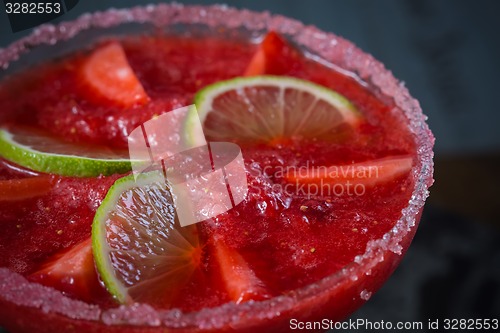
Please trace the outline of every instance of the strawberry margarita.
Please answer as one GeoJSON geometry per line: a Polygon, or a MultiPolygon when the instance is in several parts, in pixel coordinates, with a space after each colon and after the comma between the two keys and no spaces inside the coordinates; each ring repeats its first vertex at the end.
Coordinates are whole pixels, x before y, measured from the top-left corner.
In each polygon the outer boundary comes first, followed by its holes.
{"type": "MultiPolygon", "coordinates": [[[[87,16],[73,23],[80,35],[91,29],[100,33],[79,49],[4,77],[0,84],[2,137],[0,141],[0,219],[4,231],[0,234],[0,325],[14,331],[154,332],[169,329],[176,331],[287,331],[290,318],[343,320],[370,297],[395,269],[413,237],[432,178],[432,138],[418,104],[382,65],[344,40],[288,19],[218,7],[163,6],[97,14],[93,21],[87,16]],[[132,219],[156,204],[126,200],[139,194],[119,157],[127,156],[127,136],[136,128],[160,115],[196,102],[207,141],[231,141],[241,148],[249,191],[243,202],[223,214],[188,227],[179,227],[172,216],[171,225],[177,236],[163,235],[160,255],[152,250],[141,258],[140,247],[124,249],[125,239],[153,245],[150,225],[137,226],[117,217],[122,205],[132,219]],[[130,20],[166,28],[149,34],[134,33],[117,38],[105,30],[130,20]],[[188,32],[174,33],[173,25],[183,25],[188,32]],[[99,226],[105,231],[98,240],[94,232],[99,226]],[[207,26],[212,33],[201,33],[198,24],[207,26]],[[116,286],[127,292],[121,297],[116,286]],[[142,264],[138,258],[152,262],[142,264]],[[224,16],[236,21],[225,22],[224,16]]],[[[68,44],[60,26],[52,30],[47,28],[0,53],[0,64],[6,65],[15,60],[9,50],[29,58],[24,48],[55,37],[68,44]]]]}

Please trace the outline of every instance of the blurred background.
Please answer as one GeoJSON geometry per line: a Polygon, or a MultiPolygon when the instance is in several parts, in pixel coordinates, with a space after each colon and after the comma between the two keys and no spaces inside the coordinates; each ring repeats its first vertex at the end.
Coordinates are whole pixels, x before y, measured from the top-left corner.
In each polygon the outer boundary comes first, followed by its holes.
{"type": "MultiPolygon", "coordinates": [[[[436,137],[435,182],[416,237],[403,262],[388,282],[364,307],[354,314],[353,318],[364,318],[373,321],[425,321],[437,318],[500,318],[500,160],[500,109],[497,98],[499,94],[500,60],[500,1],[489,0],[402,0],[343,0],[226,0],[227,5],[284,15],[347,38],[385,64],[397,78],[405,82],[412,95],[419,100],[425,113],[429,116],[429,124],[436,137]]],[[[138,0],[81,0],[72,10],[54,21],[71,20],[85,12],[138,5],[138,0]]],[[[0,48],[31,32],[30,30],[12,33],[4,10],[0,11],[0,48]]],[[[213,4],[221,1],[176,1],[187,4],[213,4]]],[[[163,2],[151,0],[147,3],[163,2]]]]}

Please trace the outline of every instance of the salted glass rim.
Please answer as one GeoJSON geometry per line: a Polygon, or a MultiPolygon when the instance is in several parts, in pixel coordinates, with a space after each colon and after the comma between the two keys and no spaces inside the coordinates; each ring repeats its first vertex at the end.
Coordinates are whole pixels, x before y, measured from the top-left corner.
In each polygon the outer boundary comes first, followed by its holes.
{"type": "Polygon", "coordinates": [[[241,29],[260,32],[273,30],[285,35],[304,48],[335,66],[354,73],[379,94],[392,98],[396,106],[406,118],[408,127],[414,137],[417,147],[417,162],[412,171],[415,183],[411,198],[394,227],[379,239],[370,241],[364,254],[356,256],[355,260],[339,271],[312,284],[295,290],[289,294],[258,302],[249,302],[237,305],[230,303],[185,314],[179,310],[156,310],[145,304],[123,305],[116,308],[103,310],[99,307],[66,297],[56,290],[29,282],[21,276],[5,268],[0,268],[0,296],[21,306],[36,307],[47,313],[55,313],[75,319],[100,321],[108,325],[152,326],[175,327],[219,327],[244,320],[266,319],[293,308],[302,301],[333,289],[346,279],[355,279],[384,261],[384,255],[389,251],[401,256],[403,249],[401,242],[418,225],[418,217],[428,195],[428,188],[432,183],[434,138],[428,127],[418,101],[411,97],[406,87],[395,78],[381,63],[362,51],[350,42],[331,33],[324,32],[313,26],[307,26],[293,19],[269,13],[235,9],[224,5],[202,6],[188,6],[174,3],[142,6],[125,9],[115,9],[83,15],[75,20],[54,25],[46,24],[37,28],[29,35],[0,50],[0,68],[7,69],[9,65],[38,46],[55,44],[69,39],[86,30],[110,28],[128,23],[148,23],[161,28],[177,24],[199,24],[210,28],[241,29]],[[38,299],[29,299],[32,294],[40,295],[38,299]],[[26,297],[18,297],[25,292],[26,297]]]}

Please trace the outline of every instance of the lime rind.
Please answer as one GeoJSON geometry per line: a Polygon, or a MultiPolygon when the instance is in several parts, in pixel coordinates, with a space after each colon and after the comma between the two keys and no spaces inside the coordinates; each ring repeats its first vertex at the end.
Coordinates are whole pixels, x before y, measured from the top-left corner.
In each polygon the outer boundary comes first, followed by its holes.
{"type": "Polygon", "coordinates": [[[95,177],[101,175],[108,175],[118,173],[125,173],[131,170],[131,163],[129,159],[112,159],[94,158],[82,156],[58,154],[38,151],[30,147],[15,141],[13,134],[6,129],[0,129],[0,156],[12,162],[35,171],[56,174],[64,176],[89,177],[95,177]]]}
{"type": "MultiPolygon", "coordinates": [[[[206,145],[206,139],[203,132],[196,130],[184,131],[182,136],[184,140],[186,147],[197,147],[201,146],[206,145]]],[[[193,105],[189,107],[189,109],[183,127],[185,129],[191,129],[198,128],[197,124],[201,121],[202,124],[203,122],[198,112],[196,107],[193,105]]]]}
{"type": "MultiPolygon", "coordinates": [[[[281,88],[282,90],[290,88],[309,93],[314,96],[319,100],[322,100],[335,107],[340,113],[346,122],[353,127],[357,125],[362,118],[361,114],[357,109],[347,98],[340,94],[323,86],[304,80],[292,77],[265,75],[260,76],[246,77],[241,77],[219,82],[208,86],[199,91],[195,96],[195,103],[202,124],[211,110],[212,101],[218,96],[228,91],[235,90],[255,86],[265,86],[267,85],[281,88]]],[[[187,125],[187,135],[194,136],[194,135],[187,125]]]]}
{"type": "Polygon", "coordinates": [[[146,173],[142,173],[136,176],[130,175],[118,179],[110,188],[106,196],[97,210],[92,225],[92,248],[94,259],[99,275],[108,291],[118,302],[123,304],[133,302],[127,291],[127,287],[121,283],[115,273],[115,271],[109,258],[109,253],[111,249],[108,244],[106,234],[106,223],[109,212],[112,211],[117,204],[122,193],[135,187],[141,187],[160,182],[166,182],[161,172],[156,171],[146,173]]]}

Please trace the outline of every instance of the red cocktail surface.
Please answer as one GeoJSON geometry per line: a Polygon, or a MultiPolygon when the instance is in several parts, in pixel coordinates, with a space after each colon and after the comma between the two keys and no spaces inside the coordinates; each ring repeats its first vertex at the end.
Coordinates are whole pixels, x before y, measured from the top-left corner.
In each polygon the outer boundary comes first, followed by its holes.
{"type": "Polygon", "coordinates": [[[288,19],[218,7],[187,7],[166,5],[100,14],[57,27],[46,27],[0,53],[0,64],[9,64],[19,52],[23,58],[26,46],[43,44],[54,38],[63,40],[87,29],[102,30],[128,21],[151,22],[161,27],[193,23],[205,25],[213,32],[209,35],[160,33],[115,38],[107,37],[87,48],[54,61],[45,62],[7,79],[0,86],[1,119],[2,124],[35,126],[71,142],[98,145],[114,148],[126,148],[128,133],[153,117],[191,103],[196,92],[207,85],[244,74],[259,48],[259,38],[271,29],[284,35],[299,46],[279,61],[269,61],[261,73],[291,76],[314,82],[336,91],[351,101],[365,118],[355,131],[337,140],[281,140],[269,143],[239,142],[244,157],[249,189],[248,198],[235,208],[198,226],[203,245],[199,265],[187,284],[161,304],[139,304],[118,306],[100,283],[89,253],[77,258],[82,266],[88,266],[83,277],[66,274],[43,274],[44,270],[60,253],[82,245],[89,239],[94,214],[109,188],[121,175],[81,178],[52,175],[42,176],[12,201],[13,181],[40,175],[5,160],[1,160],[0,218],[3,228],[0,239],[0,324],[13,331],[153,332],[168,328],[178,331],[254,331],[258,327],[271,331],[287,331],[289,318],[342,320],[369,298],[394,270],[413,237],[432,178],[432,138],[418,104],[382,65],[344,40],[288,19]],[[80,69],[87,60],[89,52],[119,40],[130,65],[149,98],[131,106],[95,97],[80,69]],[[310,187],[310,180],[288,186],[282,170],[315,166],[347,165],[382,159],[389,156],[411,157],[413,168],[376,186],[343,188],[310,187]],[[219,257],[230,257],[237,252],[260,282],[244,300],[236,299],[227,284],[227,261],[219,257]],[[224,251],[208,240],[223,237],[224,251]],[[237,34],[238,27],[252,33],[237,34]]]}

